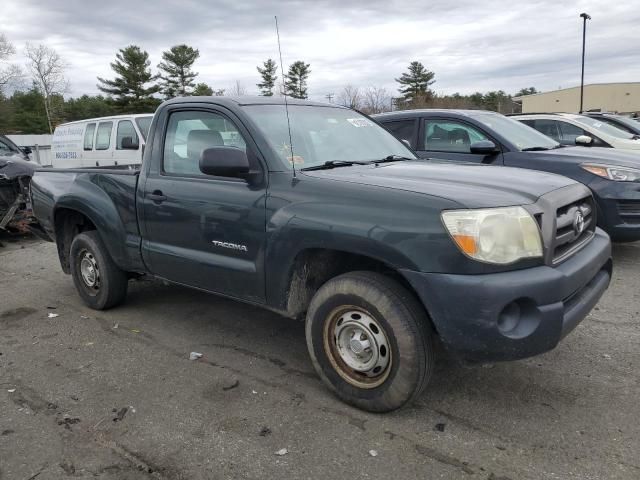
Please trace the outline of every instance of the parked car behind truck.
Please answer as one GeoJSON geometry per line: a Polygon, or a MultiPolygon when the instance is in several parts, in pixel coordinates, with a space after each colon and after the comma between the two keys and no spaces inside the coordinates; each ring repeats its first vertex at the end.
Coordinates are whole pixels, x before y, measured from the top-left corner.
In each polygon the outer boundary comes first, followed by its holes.
{"type": "Polygon", "coordinates": [[[373,116],[398,138],[409,143],[419,156],[468,162],[515,167],[544,171],[564,175],[588,186],[594,195],[599,226],[609,233],[614,241],[640,241],[640,152],[628,151],[594,147],[590,148],[563,146],[556,141],[513,119],[494,112],[475,110],[428,110],[399,111],[373,116]]]}
{"type": "Polygon", "coordinates": [[[56,127],[52,141],[52,166],[56,168],[81,168],[85,167],[122,168],[134,167],[141,164],[143,148],[152,117],[150,113],[149,114],[126,115],[96,118],[62,124],[56,127]]]}
{"type": "Polygon", "coordinates": [[[29,215],[28,190],[31,178],[36,168],[34,164],[30,162],[28,155],[31,151],[28,147],[21,149],[4,135],[0,135],[0,229],[4,230],[11,225],[24,219],[29,215]]]}
{"type": "Polygon", "coordinates": [[[347,108],[290,99],[287,116],[282,99],[266,97],[190,97],[167,101],[156,110],[140,172],[96,169],[37,171],[31,187],[35,214],[57,247],[63,271],[70,274],[83,301],[95,310],[116,306],[125,299],[129,277],[145,274],[261,306],[293,318],[306,318],[306,341],[315,369],[326,384],[345,401],[369,411],[391,411],[416,398],[426,386],[433,370],[435,338],[461,359],[474,362],[519,359],[551,350],[588,314],[608,286],[611,274],[610,241],[596,225],[594,201],[587,187],[558,175],[476,165],[457,165],[418,160],[409,149],[373,121],[347,108]]]}

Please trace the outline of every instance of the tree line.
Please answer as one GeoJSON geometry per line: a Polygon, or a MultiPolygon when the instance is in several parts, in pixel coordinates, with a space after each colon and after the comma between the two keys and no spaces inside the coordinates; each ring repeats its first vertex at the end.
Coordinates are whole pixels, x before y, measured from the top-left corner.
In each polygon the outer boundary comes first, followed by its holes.
{"type": "MultiPolygon", "coordinates": [[[[70,87],[65,74],[68,66],[56,51],[44,45],[25,45],[26,70],[8,61],[17,51],[4,35],[0,33],[0,133],[51,133],[57,124],[89,118],[128,113],[145,113],[154,111],[163,100],[181,96],[202,95],[207,96],[246,95],[246,88],[237,80],[230,89],[216,88],[204,82],[197,82],[198,72],[193,68],[200,55],[199,49],[184,44],[176,45],[163,52],[156,73],[152,71],[148,52],[136,45],[130,45],[119,50],[110,65],[113,75],[109,78],[97,77],[97,88],[103,94],[64,98],[70,87]],[[14,91],[10,96],[4,93],[12,86],[14,91]],[[25,79],[31,82],[25,88],[25,79]]],[[[408,70],[397,79],[399,96],[394,96],[384,88],[372,86],[362,87],[347,85],[336,95],[328,94],[327,99],[369,114],[396,109],[437,107],[442,108],[480,108],[509,113],[515,108],[510,96],[502,90],[468,95],[438,95],[430,88],[435,82],[435,74],[424,67],[419,61],[409,63],[408,70]]],[[[256,87],[262,96],[284,95],[300,99],[308,99],[308,83],[312,65],[301,60],[293,62],[281,78],[275,61],[270,58],[256,67],[259,78],[256,87]]],[[[518,94],[536,93],[535,87],[521,90],[518,94]]]]}

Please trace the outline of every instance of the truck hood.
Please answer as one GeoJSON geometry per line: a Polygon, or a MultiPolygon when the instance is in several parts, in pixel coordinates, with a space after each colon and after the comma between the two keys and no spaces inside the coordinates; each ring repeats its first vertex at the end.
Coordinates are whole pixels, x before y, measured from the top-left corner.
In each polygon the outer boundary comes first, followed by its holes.
{"type": "Polygon", "coordinates": [[[534,155],[540,158],[544,157],[553,158],[561,157],[557,161],[570,162],[577,164],[588,162],[619,166],[623,166],[633,168],[640,168],[640,152],[636,152],[629,150],[599,147],[594,147],[570,146],[546,151],[528,152],[529,154],[534,155]]]}
{"type": "Polygon", "coordinates": [[[481,208],[532,204],[543,194],[577,183],[572,180],[558,175],[515,168],[470,164],[456,164],[435,160],[414,160],[375,165],[341,167],[327,170],[301,172],[313,177],[407,191],[449,199],[467,208],[481,208]]]}

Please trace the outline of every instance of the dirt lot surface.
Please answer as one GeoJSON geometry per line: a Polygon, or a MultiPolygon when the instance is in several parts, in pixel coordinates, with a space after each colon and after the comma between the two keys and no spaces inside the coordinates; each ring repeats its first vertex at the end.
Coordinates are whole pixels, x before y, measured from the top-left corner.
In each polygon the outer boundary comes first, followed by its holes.
{"type": "Polygon", "coordinates": [[[529,360],[468,369],[441,360],[429,389],[416,405],[391,414],[373,415],[352,408],[335,399],[314,374],[304,343],[304,325],[258,309],[194,291],[150,281],[132,281],[127,304],[107,312],[91,311],[80,302],[69,277],[60,272],[54,244],[22,239],[15,244],[0,238],[0,347],[0,479],[194,479],[277,478],[486,479],[640,479],[640,244],[616,246],[614,283],[597,308],[555,351],[529,360]],[[202,360],[189,361],[189,352],[202,352],[202,360]]]}

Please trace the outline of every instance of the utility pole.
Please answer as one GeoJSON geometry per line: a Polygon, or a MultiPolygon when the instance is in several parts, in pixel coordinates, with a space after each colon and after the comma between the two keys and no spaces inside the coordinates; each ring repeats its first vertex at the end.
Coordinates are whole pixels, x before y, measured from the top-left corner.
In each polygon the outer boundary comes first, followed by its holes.
{"type": "Polygon", "coordinates": [[[586,26],[587,20],[590,20],[592,18],[586,13],[581,13],[580,16],[583,20],[582,58],[581,77],[580,102],[579,114],[582,114],[583,110],[583,105],[584,83],[584,72],[585,54],[586,32],[586,26]]]}
{"type": "Polygon", "coordinates": [[[334,96],[334,94],[332,93],[330,93],[325,96],[325,98],[330,102],[328,103],[333,103],[332,100],[334,96]]]}

